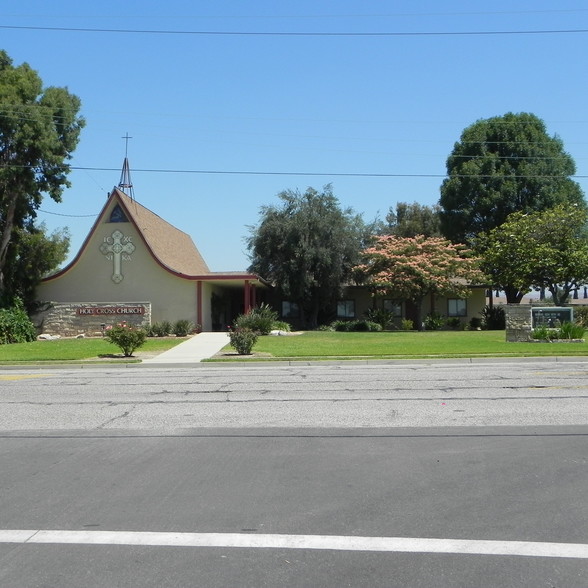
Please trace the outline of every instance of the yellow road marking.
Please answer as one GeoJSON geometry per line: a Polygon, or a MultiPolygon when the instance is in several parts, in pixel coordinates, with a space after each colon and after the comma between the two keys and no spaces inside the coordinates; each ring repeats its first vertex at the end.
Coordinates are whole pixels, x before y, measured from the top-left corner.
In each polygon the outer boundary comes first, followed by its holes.
{"type": "Polygon", "coordinates": [[[16,374],[14,375],[0,375],[0,381],[15,381],[29,379],[47,377],[52,374],[16,374]]]}

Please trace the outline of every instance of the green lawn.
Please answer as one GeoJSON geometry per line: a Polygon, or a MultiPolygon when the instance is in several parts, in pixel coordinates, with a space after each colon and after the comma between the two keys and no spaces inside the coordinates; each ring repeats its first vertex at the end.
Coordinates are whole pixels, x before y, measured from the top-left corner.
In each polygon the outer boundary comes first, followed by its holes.
{"type": "MultiPolygon", "coordinates": [[[[506,343],[504,331],[459,331],[410,332],[348,333],[315,331],[291,336],[268,336],[260,337],[254,348],[255,355],[250,357],[228,356],[224,358],[216,358],[210,361],[266,359],[377,359],[476,357],[547,356],[588,356],[588,343],[506,343]]],[[[139,361],[138,358],[121,358],[118,347],[100,338],[62,339],[0,346],[0,364],[12,364],[103,361],[139,361]]],[[[149,338],[135,354],[162,352],[185,340],[172,337],[168,338],[149,338]]],[[[226,351],[235,351],[227,346],[226,351]]]]}
{"type": "Polygon", "coordinates": [[[354,333],[317,331],[291,336],[267,336],[259,338],[253,351],[273,358],[286,359],[303,359],[373,358],[377,359],[438,357],[443,358],[489,356],[581,356],[588,355],[588,343],[506,343],[504,331],[469,331],[397,332],[354,333]]]}
{"type": "MultiPolygon", "coordinates": [[[[29,363],[94,360],[106,360],[111,359],[118,362],[123,360],[112,356],[119,356],[121,352],[117,346],[100,338],[90,338],[86,339],[58,339],[16,344],[0,345],[0,364],[29,363]]],[[[145,343],[136,353],[143,353],[162,352],[182,342],[183,338],[148,338],[145,343]]],[[[132,357],[123,361],[139,361],[132,357]]]]}

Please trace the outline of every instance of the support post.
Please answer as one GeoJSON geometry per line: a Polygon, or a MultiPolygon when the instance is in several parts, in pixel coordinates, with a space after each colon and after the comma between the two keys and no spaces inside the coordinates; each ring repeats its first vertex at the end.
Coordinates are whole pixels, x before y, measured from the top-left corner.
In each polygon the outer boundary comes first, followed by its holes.
{"type": "Polygon", "coordinates": [[[244,285],[244,314],[248,314],[250,312],[251,308],[251,287],[250,282],[249,280],[245,280],[244,285]]]}
{"type": "Polygon", "coordinates": [[[197,322],[203,330],[204,325],[203,324],[203,311],[202,288],[202,281],[198,280],[196,283],[196,318],[197,322]]]}

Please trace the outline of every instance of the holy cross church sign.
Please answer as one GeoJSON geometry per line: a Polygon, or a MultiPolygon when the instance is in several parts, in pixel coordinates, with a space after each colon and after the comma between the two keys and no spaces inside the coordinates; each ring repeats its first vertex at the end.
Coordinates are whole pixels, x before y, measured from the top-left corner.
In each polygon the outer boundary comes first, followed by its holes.
{"type": "Polygon", "coordinates": [[[124,277],[122,273],[122,261],[131,261],[131,254],[135,251],[135,247],[131,240],[131,236],[124,236],[120,230],[115,230],[111,236],[105,236],[103,242],[100,246],[100,251],[108,260],[113,261],[113,273],[111,279],[117,284],[121,282],[124,277]]]}

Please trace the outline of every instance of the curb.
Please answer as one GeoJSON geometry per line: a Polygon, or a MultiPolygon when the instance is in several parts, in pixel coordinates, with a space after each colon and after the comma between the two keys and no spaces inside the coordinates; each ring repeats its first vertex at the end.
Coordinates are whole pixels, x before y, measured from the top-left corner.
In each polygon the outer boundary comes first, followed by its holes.
{"type": "Polygon", "coordinates": [[[404,359],[388,359],[378,360],[374,359],[358,360],[287,360],[265,361],[254,360],[209,362],[179,362],[145,363],[140,362],[130,363],[82,363],[34,364],[20,365],[14,364],[0,365],[0,371],[9,370],[78,369],[142,369],[215,368],[264,367],[329,366],[353,366],[366,365],[413,366],[446,364],[455,365],[469,365],[499,363],[588,363],[588,356],[552,356],[540,357],[491,357],[469,358],[426,358],[404,359]]]}

